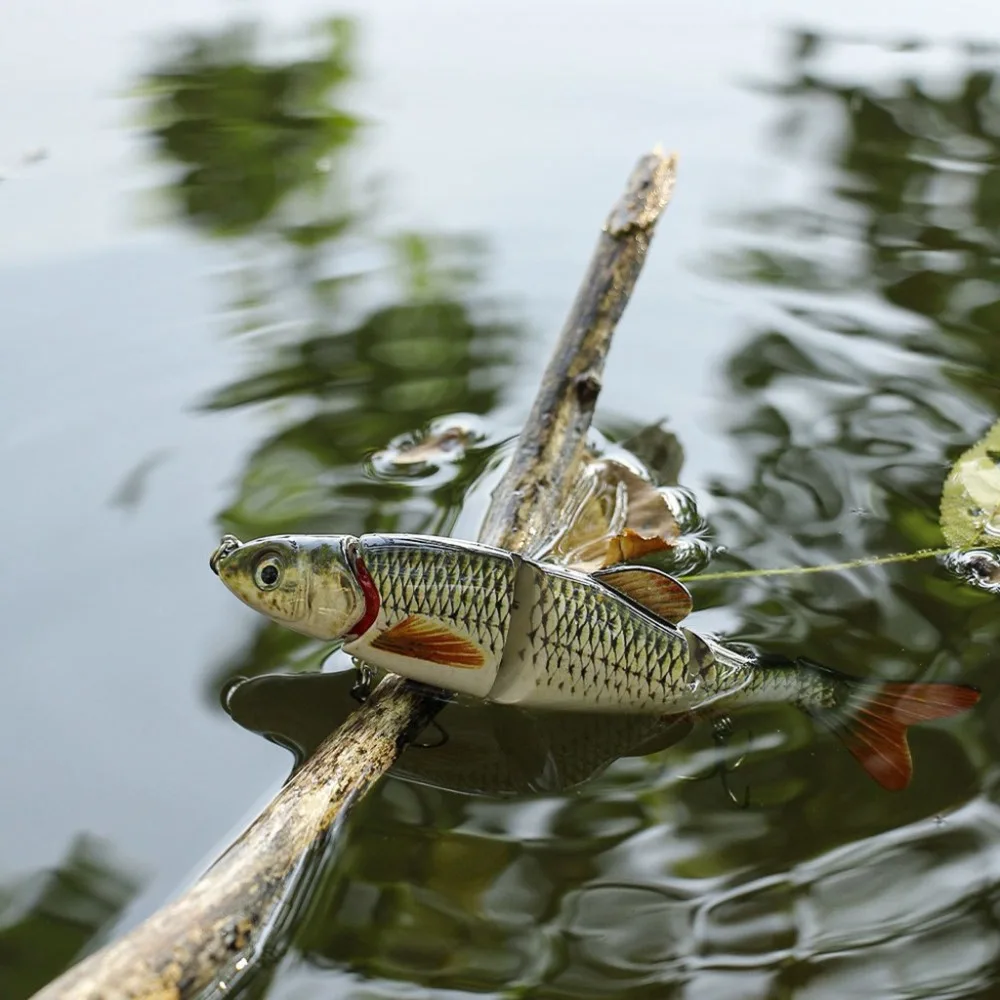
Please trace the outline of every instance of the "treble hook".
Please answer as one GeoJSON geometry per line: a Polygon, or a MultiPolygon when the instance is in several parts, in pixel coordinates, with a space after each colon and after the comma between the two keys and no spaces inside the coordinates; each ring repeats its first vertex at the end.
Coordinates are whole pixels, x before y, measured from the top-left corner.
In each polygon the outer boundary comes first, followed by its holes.
{"type": "MultiPolygon", "coordinates": [[[[724,761],[719,762],[702,775],[688,776],[683,780],[702,781],[717,775],[725,793],[736,808],[747,809],[750,803],[750,786],[746,786],[742,800],[735,795],[729,784],[729,775],[742,765],[747,755],[746,750],[732,765],[724,761]]],[[[722,748],[726,746],[735,731],[731,717],[727,715],[720,715],[713,718],[713,741],[717,747],[722,748]]],[[[752,740],[752,732],[748,731],[747,742],[748,748],[752,740]]]]}
{"type": "MultiPolygon", "coordinates": [[[[359,659],[354,659],[355,680],[350,690],[350,696],[362,706],[371,695],[376,673],[372,667],[359,659]]],[[[440,734],[440,739],[434,743],[423,743],[413,742],[408,745],[416,749],[437,749],[446,744],[450,738],[447,733],[436,720],[432,720],[426,728],[436,727],[440,734]]]]}
{"type": "Polygon", "coordinates": [[[350,691],[350,696],[361,705],[365,704],[371,694],[375,676],[374,669],[362,661],[354,658],[355,679],[350,691]]]}
{"type": "Polygon", "coordinates": [[[450,738],[447,732],[436,720],[432,720],[426,728],[429,729],[432,727],[436,728],[440,734],[440,738],[438,742],[434,743],[420,743],[414,742],[410,744],[413,748],[420,749],[437,749],[443,746],[448,742],[450,738]]]}

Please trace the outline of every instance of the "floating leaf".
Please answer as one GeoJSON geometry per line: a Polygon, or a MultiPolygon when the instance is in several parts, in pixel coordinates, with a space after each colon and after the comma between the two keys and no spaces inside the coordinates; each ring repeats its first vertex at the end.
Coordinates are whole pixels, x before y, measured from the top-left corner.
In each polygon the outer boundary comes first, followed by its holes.
{"type": "Polygon", "coordinates": [[[977,444],[961,455],[952,468],[943,488],[941,503],[941,528],[948,545],[957,549],[977,547],[1000,548],[1000,421],[997,421],[977,444]]]}
{"type": "Polygon", "coordinates": [[[671,548],[680,531],[666,495],[648,480],[622,462],[612,459],[596,459],[584,467],[568,506],[567,526],[559,535],[546,555],[550,559],[586,572],[637,559],[650,553],[671,548]]]}
{"type": "Polygon", "coordinates": [[[420,438],[410,435],[399,438],[373,456],[372,460],[377,466],[402,467],[441,464],[445,462],[453,462],[461,458],[469,446],[482,439],[482,433],[469,421],[461,422],[452,417],[448,422],[430,427],[420,438]]]}
{"type": "Polygon", "coordinates": [[[605,558],[605,565],[612,565],[638,559],[648,554],[670,548],[670,542],[661,537],[643,535],[627,527],[621,534],[614,537],[607,542],[607,548],[605,558]]]}
{"type": "Polygon", "coordinates": [[[462,452],[472,437],[471,432],[464,428],[455,427],[449,428],[437,435],[398,449],[391,458],[395,465],[411,465],[435,462],[462,452]]]}

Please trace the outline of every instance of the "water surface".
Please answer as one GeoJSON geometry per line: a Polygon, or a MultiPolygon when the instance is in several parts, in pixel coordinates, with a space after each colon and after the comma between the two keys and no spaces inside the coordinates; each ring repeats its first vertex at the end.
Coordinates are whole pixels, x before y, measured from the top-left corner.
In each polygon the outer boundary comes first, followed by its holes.
{"type": "MultiPolygon", "coordinates": [[[[0,439],[5,478],[4,695],[0,704],[0,998],[26,997],[83,951],[132,926],[198,874],[288,775],[290,755],[229,719],[219,699],[232,677],[317,668],[325,651],[262,624],[221,589],[206,564],[220,530],[438,531],[474,538],[507,438],[517,430],[603,218],[635,159],[657,140],[681,152],[681,179],[610,357],[597,428],[614,441],[663,418],[685,448],[680,482],[693,490],[724,554],[717,568],[815,564],[941,544],[936,505],[949,466],[1000,413],[1000,90],[986,4],[910,5],[904,21],[857,2],[816,14],[810,5],[705,3],[681,16],[656,3],[491,5],[375,3],[355,8],[306,3],[127,5],[16,1],[0,14],[0,289],[4,310],[0,382],[11,413],[0,439]],[[456,413],[478,433],[475,447],[436,468],[392,473],[370,457],[388,443],[456,413]]],[[[392,777],[362,805],[290,951],[257,995],[375,997],[981,997],[1000,995],[996,598],[967,588],[932,561],[835,574],[694,585],[697,626],[862,675],[973,682],[984,692],[972,714],[914,732],[915,781],[905,793],[883,793],[841,748],[788,707],[736,716],[733,752],[750,749],[732,784],[751,804],[737,809],[715,780],[695,781],[717,754],[707,728],[649,757],[624,757],[583,785],[517,797],[472,796],[392,777]]]]}

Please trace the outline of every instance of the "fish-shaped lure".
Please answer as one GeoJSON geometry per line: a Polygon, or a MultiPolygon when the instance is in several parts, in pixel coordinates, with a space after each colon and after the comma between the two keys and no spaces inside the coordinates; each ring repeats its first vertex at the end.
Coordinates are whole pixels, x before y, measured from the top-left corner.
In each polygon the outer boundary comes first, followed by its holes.
{"type": "Polygon", "coordinates": [[[373,534],[359,537],[290,535],[261,538],[245,544],[227,535],[211,558],[211,566],[230,590],[250,607],[291,629],[322,640],[344,639],[344,650],[372,664],[420,682],[501,703],[554,708],[679,714],[712,705],[727,708],[759,702],[791,702],[839,735],[871,776],[889,790],[907,786],[913,770],[905,730],[910,724],[953,715],[975,704],[980,693],[973,687],[943,683],[885,683],[865,681],[805,661],[770,662],[732,650],[679,624],[691,609],[691,598],[684,586],[661,570],[623,564],[588,575],[479,544],[426,536],[373,534]]]}

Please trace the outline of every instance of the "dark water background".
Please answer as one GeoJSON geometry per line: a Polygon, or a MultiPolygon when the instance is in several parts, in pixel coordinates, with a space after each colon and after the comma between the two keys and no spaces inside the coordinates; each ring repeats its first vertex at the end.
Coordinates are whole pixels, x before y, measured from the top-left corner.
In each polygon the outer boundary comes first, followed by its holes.
{"type": "MultiPolygon", "coordinates": [[[[684,445],[682,477],[727,553],[717,568],[811,564],[941,544],[936,507],[947,468],[1000,414],[1000,28],[990,3],[836,4],[709,2],[675,11],[662,3],[373,3],[355,9],[310,2],[146,5],[9,0],[0,12],[0,380],[8,417],[0,431],[4,685],[0,706],[0,999],[25,998],[81,952],[132,926],[198,874],[287,776],[289,754],[230,720],[219,697],[231,678],[317,666],[324,651],[259,621],[225,592],[206,565],[220,531],[395,529],[475,535],[506,439],[517,430],[603,218],[636,158],[658,140],[681,153],[680,180],[610,358],[597,427],[615,441],[661,418],[684,445]],[[482,436],[457,463],[393,476],[369,457],[389,442],[458,412],[482,436]]],[[[1000,997],[1000,689],[997,599],[961,585],[932,561],[837,574],[694,586],[697,626],[868,676],[973,681],[985,692],[972,714],[914,732],[915,780],[905,793],[887,794],[791,707],[741,713],[734,738],[752,749],[733,779],[752,804],[736,809],[715,781],[690,781],[714,756],[708,731],[651,757],[626,757],[578,789],[512,800],[473,797],[390,778],[356,811],[341,851],[287,957],[255,994],[276,998],[569,997],[1000,997]]]]}

